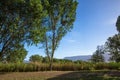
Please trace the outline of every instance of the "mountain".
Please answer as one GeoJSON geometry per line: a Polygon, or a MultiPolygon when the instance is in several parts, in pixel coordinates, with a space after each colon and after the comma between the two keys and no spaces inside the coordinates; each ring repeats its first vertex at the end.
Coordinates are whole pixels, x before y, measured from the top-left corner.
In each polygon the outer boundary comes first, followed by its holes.
{"type": "MultiPolygon", "coordinates": [[[[67,57],[63,58],[66,59],[74,61],[79,60],[86,61],[90,60],[92,55],[83,55],[79,56],[75,56],[67,57]]],[[[107,54],[103,54],[104,58],[105,58],[105,62],[108,62],[110,57],[111,56],[107,54]]]]}
{"type": "Polygon", "coordinates": [[[75,56],[67,57],[63,58],[66,59],[74,61],[78,60],[87,61],[91,58],[91,55],[84,55],[80,56],[75,56]]]}

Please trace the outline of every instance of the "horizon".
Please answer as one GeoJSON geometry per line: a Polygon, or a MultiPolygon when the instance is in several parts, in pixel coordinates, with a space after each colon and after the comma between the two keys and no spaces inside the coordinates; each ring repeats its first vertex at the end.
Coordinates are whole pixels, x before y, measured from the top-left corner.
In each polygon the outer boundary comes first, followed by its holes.
{"type": "MultiPolygon", "coordinates": [[[[65,57],[74,56],[88,55],[92,55],[95,51],[97,46],[100,45],[105,45],[103,44],[107,41],[108,37],[110,37],[117,33],[116,27],[115,24],[117,20],[117,18],[120,14],[120,0],[102,0],[98,1],[94,0],[78,0],[79,3],[77,8],[76,15],[76,20],[75,20],[73,29],[69,32],[67,34],[61,41],[59,46],[55,52],[54,57],[54,58],[58,58],[61,59],[65,57]]],[[[25,46],[28,52],[28,54],[25,60],[28,60],[31,55],[40,54],[38,55],[44,56],[46,55],[43,49],[38,49],[40,48],[35,46],[31,46],[29,47],[25,46]]]]}

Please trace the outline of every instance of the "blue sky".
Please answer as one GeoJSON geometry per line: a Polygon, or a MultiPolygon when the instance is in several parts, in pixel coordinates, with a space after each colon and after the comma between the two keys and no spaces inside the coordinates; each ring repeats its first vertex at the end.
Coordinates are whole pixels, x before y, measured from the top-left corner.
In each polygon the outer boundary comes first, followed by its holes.
{"type": "MultiPolygon", "coordinates": [[[[62,58],[70,56],[87,55],[91,55],[96,49],[97,45],[103,45],[106,41],[108,37],[112,36],[116,33],[117,33],[115,25],[118,15],[120,15],[120,0],[78,0],[79,4],[78,5],[76,17],[76,21],[74,23],[74,27],[72,31],[70,32],[62,39],[60,44],[58,48],[55,53],[54,57],[58,58],[62,58]]],[[[27,47],[28,53],[26,59],[29,59],[29,56],[36,54],[38,54],[44,56],[45,56],[44,50],[40,49],[38,49],[38,47],[33,46],[31,47],[27,47]]]]}

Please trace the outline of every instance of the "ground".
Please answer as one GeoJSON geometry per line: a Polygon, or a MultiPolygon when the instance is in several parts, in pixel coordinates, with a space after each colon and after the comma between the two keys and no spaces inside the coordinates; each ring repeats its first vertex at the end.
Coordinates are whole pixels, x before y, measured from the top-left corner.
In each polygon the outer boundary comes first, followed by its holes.
{"type": "Polygon", "coordinates": [[[8,72],[10,73],[6,72],[0,72],[0,80],[120,80],[120,71],[45,71],[41,72],[8,72]]]}

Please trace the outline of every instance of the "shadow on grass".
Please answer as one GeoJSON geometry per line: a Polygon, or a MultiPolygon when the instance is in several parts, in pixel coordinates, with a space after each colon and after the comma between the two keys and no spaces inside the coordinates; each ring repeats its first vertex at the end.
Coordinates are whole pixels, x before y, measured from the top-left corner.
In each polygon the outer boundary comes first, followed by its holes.
{"type": "Polygon", "coordinates": [[[65,74],[59,75],[55,77],[47,79],[48,80],[120,80],[120,72],[116,71],[115,72],[113,71],[111,72],[110,70],[109,72],[107,71],[103,72],[105,71],[101,72],[87,72],[81,71],[83,72],[70,72],[65,74]]]}
{"type": "Polygon", "coordinates": [[[9,74],[7,72],[0,72],[0,76],[1,75],[9,74]]]}

